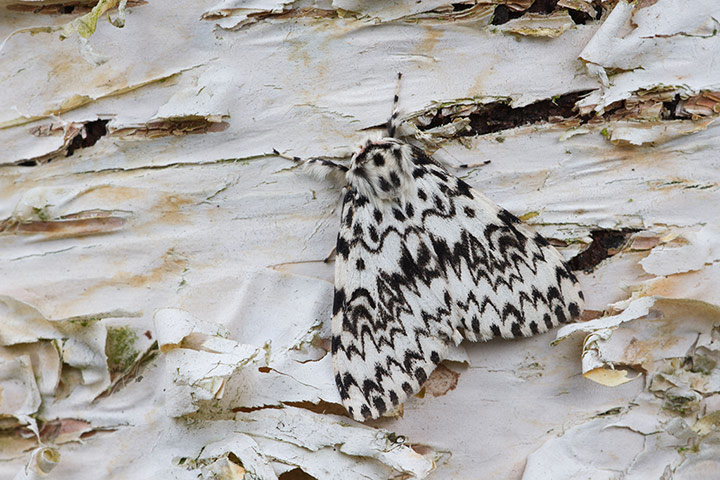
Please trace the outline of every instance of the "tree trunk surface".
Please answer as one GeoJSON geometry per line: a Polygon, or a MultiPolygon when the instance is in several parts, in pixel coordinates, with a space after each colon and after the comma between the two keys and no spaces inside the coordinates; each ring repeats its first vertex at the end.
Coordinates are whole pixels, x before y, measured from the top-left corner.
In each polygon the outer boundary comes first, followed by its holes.
{"type": "Polygon", "coordinates": [[[715,1],[496,0],[492,2],[211,0],[73,2],[0,0],[0,369],[0,477],[78,479],[142,478],[303,479],[716,479],[720,458],[720,128],[720,5],[715,1]],[[382,137],[400,72],[400,134],[542,234],[570,261],[587,300],[581,321],[532,338],[460,344],[395,415],[360,423],[347,416],[334,382],[329,342],[333,291],[333,261],[323,262],[334,246],[340,222],[341,186],[304,175],[285,155],[346,161],[366,139],[382,137]]]}

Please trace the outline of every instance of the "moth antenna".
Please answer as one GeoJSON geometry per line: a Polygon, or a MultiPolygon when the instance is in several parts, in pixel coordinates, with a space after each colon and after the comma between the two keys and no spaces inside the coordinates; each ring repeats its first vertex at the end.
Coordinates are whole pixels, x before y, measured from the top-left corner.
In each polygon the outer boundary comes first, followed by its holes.
{"type": "Polygon", "coordinates": [[[282,153],[277,150],[277,149],[273,148],[273,154],[274,154],[280,157],[291,161],[300,164],[304,163],[305,161],[299,157],[295,156],[290,156],[282,153]]]}
{"type": "Polygon", "coordinates": [[[280,152],[273,148],[273,154],[302,166],[306,173],[319,179],[328,178],[339,185],[345,185],[345,175],[348,170],[347,166],[339,164],[335,162],[321,158],[311,158],[305,159],[295,156],[291,156],[280,152]]]}
{"type": "Polygon", "coordinates": [[[398,124],[397,123],[397,118],[399,113],[398,106],[399,95],[402,75],[402,73],[398,71],[397,83],[394,97],[393,102],[392,112],[387,124],[388,135],[390,138],[394,138],[398,124]]]}

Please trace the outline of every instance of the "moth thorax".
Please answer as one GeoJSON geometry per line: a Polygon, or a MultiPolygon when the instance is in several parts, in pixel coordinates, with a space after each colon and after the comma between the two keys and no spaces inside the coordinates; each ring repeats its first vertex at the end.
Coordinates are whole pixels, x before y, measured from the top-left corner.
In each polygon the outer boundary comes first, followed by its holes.
{"type": "Polygon", "coordinates": [[[348,182],[362,194],[371,199],[389,200],[404,197],[412,184],[411,161],[403,153],[403,146],[393,143],[381,143],[367,147],[354,158],[352,165],[347,175],[348,182]]]}

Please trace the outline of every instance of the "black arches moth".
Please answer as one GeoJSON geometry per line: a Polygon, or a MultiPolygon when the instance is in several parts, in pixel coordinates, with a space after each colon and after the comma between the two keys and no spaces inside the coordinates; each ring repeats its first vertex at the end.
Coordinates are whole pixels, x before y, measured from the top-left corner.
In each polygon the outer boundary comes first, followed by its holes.
{"type": "Polygon", "coordinates": [[[378,417],[418,391],[437,365],[445,358],[450,347],[465,338],[472,341],[530,336],[579,318],[584,298],[576,279],[557,250],[531,228],[455,176],[420,149],[394,137],[398,115],[396,92],[386,138],[368,142],[353,156],[349,167],[317,158],[302,162],[317,176],[339,175],[346,185],[336,249],[332,333],[332,355],[335,380],[344,406],[353,418],[360,421],[378,417]]]}

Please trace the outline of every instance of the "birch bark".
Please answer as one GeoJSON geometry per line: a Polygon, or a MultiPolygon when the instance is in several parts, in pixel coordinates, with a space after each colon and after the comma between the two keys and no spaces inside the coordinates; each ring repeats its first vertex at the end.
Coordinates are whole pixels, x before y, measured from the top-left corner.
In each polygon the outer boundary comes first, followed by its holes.
{"type": "Polygon", "coordinates": [[[247,0],[57,2],[0,0],[0,220],[0,478],[36,478],[52,471],[52,478],[352,478],[679,479],[712,478],[718,468],[720,409],[720,212],[718,111],[720,107],[719,5],[711,0],[509,2],[293,1],[247,0]],[[332,248],[338,225],[340,189],[303,176],[272,149],[299,156],[347,157],[367,136],[377,135],[389,115],[397,71],[405,74],[400,99],[404,136],[451,165],[492,163],[460,172],[467,181],[551,239],[578,271],[588,303],[583,322],[531,339],[462,345],[428,381],[424,394],[405,403],[403,416],[359,424],[345,416],[332,377],[328,342],[333,273],[322,260],[332,248]]]}

